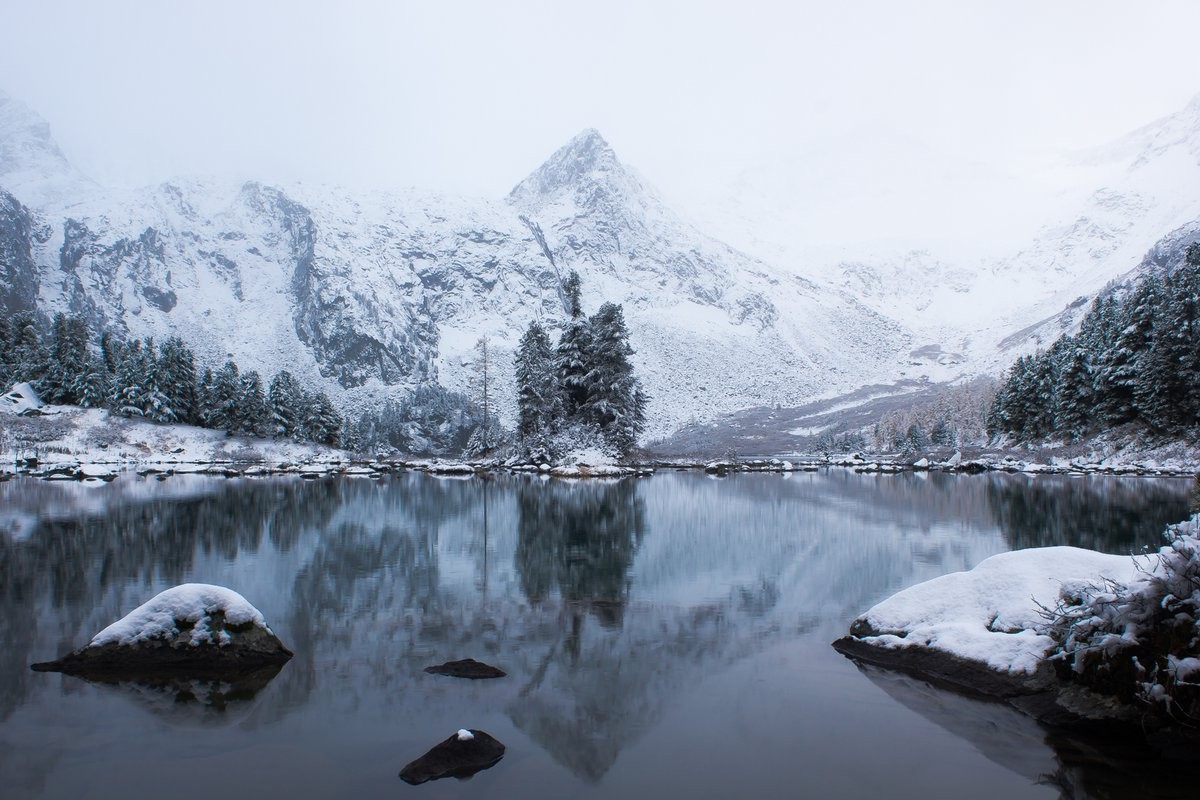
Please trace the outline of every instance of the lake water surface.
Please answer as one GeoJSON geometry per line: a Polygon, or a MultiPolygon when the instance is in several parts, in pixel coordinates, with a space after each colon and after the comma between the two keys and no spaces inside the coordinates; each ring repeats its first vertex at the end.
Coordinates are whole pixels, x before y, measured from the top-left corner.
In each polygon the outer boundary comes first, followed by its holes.
{"type": "Polygon", "coordinates": [[[786,475],[666,473],[638,480],[574,482],[517,477],[439,479],[419,474],[325,481],[124,477],[101,487],[20,479],[0,485],[0,790],[5,798],[650,798],[964,798],[1192,796],[1139,753],[1105,753],[1056,737],[1002,706],[966,700],[897,675],[858,668],[829,647],[856,615],[899,589],[1014,548],[1068,543],[1120,554],[1158,546],[1164,524],[1186,518],[1188,480],[933,474],[862,475],[836,470],[786,475]],[[185,693],[134,685],[109,686],[28,670],[28,664],[60,656],[165,587],[190,581],[229,585],[255,604],[297,656],[260,691],[225,692],[201,685],[185,693]],[[403,766],[460,727],[484,729],[508,745],[503,761],[467,781],[444,780],[411,788],[396,777],[403,766]],[[423,667],[467,656],[501,666],[510,677],[478,682],[426,675],[423,667]]]}

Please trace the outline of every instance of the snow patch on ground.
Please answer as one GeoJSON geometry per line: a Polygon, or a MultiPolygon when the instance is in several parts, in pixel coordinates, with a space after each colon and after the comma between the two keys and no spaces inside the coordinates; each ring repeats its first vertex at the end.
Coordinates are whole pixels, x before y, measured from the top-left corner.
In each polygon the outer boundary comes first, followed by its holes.
{"type": "Polygon", "coordinates": [[[0,443],[0,464],[11,465],[15,459],[35,457],[42,466],[66,465],[79,466],[84,475],[109,476],[118,468],[144,464],[179,465],[182,472],[188,464],[207,465],[221,463],[301,464],[322,461],[349,461],[349,452],[314,444],[282,439],[230,436],[221,431],[185,425],[166,425],[114,415],[105,410],[63,406],[46,406],[54,415],[38,417],[6,417],[0,443]],[[112,469],[101,465],[119,465],[112,469]]]}
{"type": "Polygon", "coordinates": [[[1148,558],[1105,554],[1078,548],[1061,546],[1000,553],[981,562],[972,570],[950,574],[907,588],[870,609],[858,619],[880,634],[862,638],[865,643],[887,648],[929,647],[1009,673],[1033,673],[1055,643],[1043,631],[1046,623],[1041,606],[1053,607],[1064,586],[1098,583],[1107,578],[1127,585],[1137,581],[1149,567],[1148,558]]]}

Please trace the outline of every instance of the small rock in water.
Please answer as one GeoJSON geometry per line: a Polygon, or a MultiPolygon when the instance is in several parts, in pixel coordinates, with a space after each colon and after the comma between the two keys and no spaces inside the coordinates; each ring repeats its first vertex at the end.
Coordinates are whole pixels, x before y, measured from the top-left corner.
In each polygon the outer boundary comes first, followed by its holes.
{"type": "Polygon", "coordinates": [[[507,673],[500,669],[491,665],[468,658],[425,668],[425,672],[429,673],[469,679],[485,679],[505,677],[507,673]]]}
{"type": "Polygon", "coordinates": [[[435,746],[422,756],[406,765],[400,773],[400,778],[411,785],[417,785],[432,780],[448,777],[467,778],[496,764],[504,756],[505,746],[486,732],[474,729],[461,729],[447,739],[435,746]]]}

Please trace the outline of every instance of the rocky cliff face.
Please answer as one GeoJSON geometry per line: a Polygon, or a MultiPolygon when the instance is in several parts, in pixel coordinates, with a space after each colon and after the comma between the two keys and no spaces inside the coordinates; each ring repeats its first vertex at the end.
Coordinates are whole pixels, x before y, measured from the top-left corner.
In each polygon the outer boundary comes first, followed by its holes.
{"type": "Polygon", "coordinates": [[[7,192],[0,191],[0,313],[11,314],[19,310],[30,308],[35,302],[38,291],[38,278],[32,256],[34,242],[32,221],[29,212],[17,199],[7,192]]]}
{"type": "Polygon", "coordinates": [[[914,253],[890,265],[868,262],[783,270],[706,235],[673,211],[658,192],[622,161],[598,132],[588,129],[562,147],[499,202],[409,191],[353,193],[330,187],[235,185],[183,179],[134,191],[104,190],[80,176],[63,157],[43,120],[14,101],[0,98],[0,311],[31,306],[85,314],[93,326],[133,336],[183,336],[204,363],[217,364],[227,358],[268,375],[282,367],[338,396],[350,409],[434,381],[463,390],[470,375],[466,363],[476,339],[487,334],[497,354],[499,411],[512,415],[511,350],[533,318],[553,327],[565,319],[560,282],[573,269],[583,277],[585,311],[607,300],[624,304],[638,369],[650,396],[650,437],[748,406],[791,405],[901,378],[951,378],[1009,361],[1014,348],[1035,346],[1028,327],[1128,269],[1154,240],[1200,208],[1162,182],[1166,161],[1196,161],[1189,122],[1172,118],[1119,152],[1134,176],[1095,199],[1075,224],[1050,230],[1026,251],[991,269],[970,268],[914,253]],[[1016,294],[1032,280],[1054,285],[1023,303],[1016,294]],[[988,310],[1000,295],[1010,299],[993,317],[988,310]],[[1047,282],[1038,265],[1054,267],[1047,282]]]}
{"type": "Polygon", "coordinates": [[[502,412],[513,404],[506,390],[512,347],[532,318],[554,326],[565,318],[559,283],[571,269],[581,272],[588,311],[609,300],[624,303],[640,371],[652,398],[652,432],[663,433],[686,421],[766,400],[783,401],[849,388],[863,377],[886,373],[906,344],[904,331],[837,290],[795,279],[705,236],[672,212],[654,189],[623,164],[597,131],[585,131],[558,151],[500,202],[406,192],[354,194],[331,188],[234,186],[183,180],[132,192],[102,191],[78,177],[75,192],[46,193],[26,179],[31,172],[67,179],[72,173],[37,119],[24,111],[3,128],[9,137],[41,145],[0,149],[0,187],[11,181],[38,199],[30,211],[13,198],[2,218],[3,244],[21,256],[4,260],[5,307],[28,307],[35,298],[48,309],[84,313],[97,330],[107,328],[132,336],[179,334],[209,363],[233,356],[241,366],[269,373],[284,367],[339,394],[352,405],[435,380],[462,389],[468,377],[464,364],[477,337],[489,335],[498,353],[502,412]]]}

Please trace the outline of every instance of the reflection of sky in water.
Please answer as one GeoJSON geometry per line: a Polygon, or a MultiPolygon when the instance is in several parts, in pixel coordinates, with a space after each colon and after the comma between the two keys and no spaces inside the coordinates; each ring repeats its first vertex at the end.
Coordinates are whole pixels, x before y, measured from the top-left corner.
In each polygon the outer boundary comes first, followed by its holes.
{"type": "MultiPolygon", "coordinates": [[[[21,797],[152,794],[157,779],[201,769],[209,780],[179,787],[179,796],[249,796],[255,790],[315,797],[392,793],[397,769],[459,726],[485,728],[510,746],[502,764],[467,783],[441,782],[421,789],[439,796],[633,796],[650,790],[718,797],[749,787],[768,796],[789,796],[800,779],[852,797],[873,786],[881,796],[946,796],[977,772],[992,775],[983,795],[1038,794],[1030,779],[963,746],[962,732],[913,714],[827,648],[855,614],[905,585],[969,566],[1012,545],[1083,544],[1121,553],[1153,543],[1163,524],[1185,516],[1187,482],[1105,478],[1078,480],[1016,476],[865,476],[836,471],[789,475],[735,475],[718,481],[690,473],[666,473],[641,481],[440,480],[412,474],[381,481],[213,480],[188,476],[160,482],[126,477],[99,489],[18,480],[0,486],[0,519],[24,519],[20,537],[0,538],[0,769],[21,797]],[[136,687],[109,687],[27,672],[27,663],[58,656],[160,589],[187,579],[231,585],[258,606],[297,656],[265,689],[220,711],[136,687]],[[424,665],[468,656],[497,663],[512,677],[482,684],[423,675],[424,665]],[[919,775],[894,770],[896,757],[945,760],[938,752],[957,758],[919,775]],[[744,767],[772,755],[752,777],[744,767]]],[[[1045,747],[1029,755],[1037,763],[1055,756],[1045,747]]]]}

